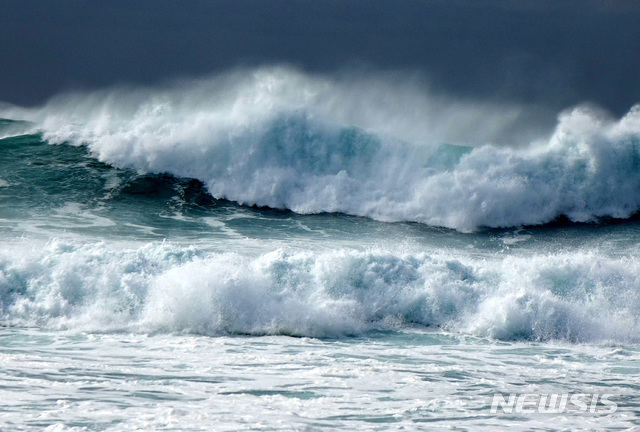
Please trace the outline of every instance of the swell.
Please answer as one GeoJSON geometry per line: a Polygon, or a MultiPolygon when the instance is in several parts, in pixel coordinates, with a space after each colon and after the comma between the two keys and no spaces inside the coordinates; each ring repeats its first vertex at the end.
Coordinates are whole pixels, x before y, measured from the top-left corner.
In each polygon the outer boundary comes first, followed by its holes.
{"type": "Polygon", "coordinates": [[[0,218],[15,222],[38,218],[46,222],[56,211],[72,203],[81,203],[84,208],[110,216],[122,213],[121,217],[126,217],[128,207],[139,213],[158,213],[185,208],[213,208],[216,203],[199,180],[183,179],[161,174],[139,174],[131,170],[119,170],[99,162],[90,156],[84,147],[60,146],[47,145],[39,134],[14,136],[0,140],[0,189],[3,205],[0,211],[0,218]]]}
{"type": "Polygon", "coordinates": [[[398,330],[417,325],[506,340],[556,340],[574,342],[638,342],[640,310],[639,261],[637,257],[613,259],[595,252],[576,252],[544,255],[477,258],[445,254],[399,253],[383,249],[363,251],[337,250],[317,252],[278,249],[253,256],[205,252],[192,247],[153,244],[134,248],[104,243],[84,244],[56,241],[40,246],[17,241],[0,254],[0,324],[7,326],[31,326],[79,331],[188,332],[211,335],[230,334],[282,334],[319,337],[342,337],[380,329],[398,330]]]}
{"type": "Polygon", "coordinates": [[[548,133],[537,126],[535,111],[526,107],[498,106],[451,100],[431,93],[420,84],[378,76],[326,78],[310,76],[288,69],[276,68],[231,73],[195,82],[184,82],[162,89],[117,89],[94,93],[62,96],[37,109],[5,108],[0,115],[32,121],[50,143],[84,144],[97,159],[117,167],[201,180],[212,196],[245,204],[289,209],[301,213],[336,212],[369,217],[384,221],[411,221],[469,231],[484,227],[503,227],[544,224],[564,215],[572,221],[590,221],[603,217],[626,218],[640,209],[640,109],[636,107],[618,121],[593,107],[583,106],[560,113],[556,127],[548,133]]]}

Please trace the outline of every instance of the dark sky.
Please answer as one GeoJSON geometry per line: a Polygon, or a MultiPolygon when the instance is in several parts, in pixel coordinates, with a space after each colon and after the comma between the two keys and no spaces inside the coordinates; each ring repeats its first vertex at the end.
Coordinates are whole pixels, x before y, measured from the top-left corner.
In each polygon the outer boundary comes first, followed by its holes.
{"type": "Polygon", "coordinates": [[[619,115],[640,100],[640,2],[633,0],[203,0],[170,1],[166,0],[0,0],[0,100],[21,104],[37,104],[55,93],[69,89],[90,89],[118,83],[151,84],[175,77],[201,76],[239,66],[287,63],[307,71],[329,73],[347,68],[420,71],[430,80],[434,88],[448,94],[474,99],[540,103],[555,109],[583,102],[595,102],[619,115]]]}

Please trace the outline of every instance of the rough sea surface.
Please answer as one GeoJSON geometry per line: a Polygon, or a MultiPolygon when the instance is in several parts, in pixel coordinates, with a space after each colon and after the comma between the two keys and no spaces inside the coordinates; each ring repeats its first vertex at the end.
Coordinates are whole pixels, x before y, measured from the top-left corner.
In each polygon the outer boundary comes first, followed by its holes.
{"type": "Polygon", "coordinates": [[[164,88],[121,88],[60,96],[38,108],[0,107],[0,142],[0,430],[433,430],[555,430],[632,429],[640,427],[640,248],[640,111],[636,107],[619,120],[608,117],[594,107],[575,107],[559,114],[556,129],[531,139],[533,131],[523,128],[520,141],[514,125],[526,124],[527,107],[488,106],[436,97],[406,83],[400,88],[382,77],[328,79],[280,68],[236,72],[164,88]],[[608,394],[616,412],[569,410],[559,413],[491,413],[494,394],[608,394]]]}

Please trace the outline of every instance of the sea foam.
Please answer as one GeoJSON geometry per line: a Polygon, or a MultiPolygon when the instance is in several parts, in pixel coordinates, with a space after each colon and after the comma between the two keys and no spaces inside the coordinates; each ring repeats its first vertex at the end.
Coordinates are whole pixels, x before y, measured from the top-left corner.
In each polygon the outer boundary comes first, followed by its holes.
{"type": "Polygon", "coordinates": [[[234,253],[215,253],[169,244],[126,247],[105,243],[86,244],[54,241],[40,248],[24,242],[13,244],[10,252],[0,252],[0,324],[99,332],[125,331],[140,332],[184,332],[210,335],[233,334],[279,334],[320,337],[342,337],[377,330],[399,330],[416,325],[506,340],[558,340],[574,342],[637,342],[640,305],[640,260],[635,257],[615,259],[593,252],[576,252],[545,255],[482,258],[446,253],[401,253],[382,249],[359,251],[343,249],[319,252],[278,249],[251,256],[234,253]]]}
{"type": "Polygon", "coordinates": [[[202,180],[212,195],[244,204],[290,209],[300,213],[339,212],[389,221],[412,221],[470,232],[481,227],[504,227],[547,223],[563,215],[575,221],[590,221],[602,217],[627,218],[640,208],[640,108],[634,107],[623,119],[614,120],[593,107],[582,106],[560,113],[556,127],[547,133],[536,127],[525,127],[527,115],[535,125],[534,109],[463,102],[432,94],[418,82],[399,82],[383,76],[329,78],[307,75],[284,67],[231,73],[198,81],[184,82],[159,89],[117,89],[56,97],[43,107],[33,109],[5,108],[0,115],[32,121],[49,142],[87,146],[95,157],[114,166],[202,180]],[[513,144],[504,145],[507,136],[513,144]]]}

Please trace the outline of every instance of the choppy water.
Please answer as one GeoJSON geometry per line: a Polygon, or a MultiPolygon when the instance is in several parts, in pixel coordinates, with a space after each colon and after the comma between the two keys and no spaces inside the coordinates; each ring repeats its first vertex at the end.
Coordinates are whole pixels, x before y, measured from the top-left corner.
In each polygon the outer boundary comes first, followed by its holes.
{"type": "Polygon", "coordinates": [[[638,401],[638,348],[626,348],[496,342],[467,336],[419,330],[375,333],[355,338],[325,340],[282,336],[246,337],[235,336],[205,337],[196,335],[74,334],[28,329],[7,329],[2,336],[2,378],[0,382],[3,403],[0,414],[5,430],[34,430],[52,426],[64,430],[222,430],[256,429],[271,430],[378,430],[423,429],[494,430],[502,428],[556,430],[628,429],[637,425],[638,401]],[[488,413],[494,392],[548,392],[609,393],[620,407],[614,415],[600,415],[591,413],[514,415],[488,413]]]}
{"type": "Polygon", "coordinates": [[[507,109],[454,105],[411,92],[389,93],[391,108],[373,108],[364,84],[325,81],[284,70],[261,70],[252,75],[229,75],[168,90],[115,91],[57,98],[41,109],[2,108],[0,128],[0,398],[0,430],[103,430],[374,429],[625,429],[637,427],[640,324],[640,252],[638,141],[638,109],[616,122],[583,107],[561,115],[556,132],[529,145],[483,145],[484,140],[498,139],[513,117],[507,109]],[[493,394],[609,394],[619,409],[613,413],[570,411],[557,414],[490,413],[493,394]],[[421,114],[439,113],[430,124],[408,128],[416,119],[399,110],[404,104],[421,114]],[[445,127],[458,113],[477,122],[445,127]],[[477,128],[483,118],[505,128],[477,128]],[[478,141],[468,140],[475,126],[478,141]]]}

